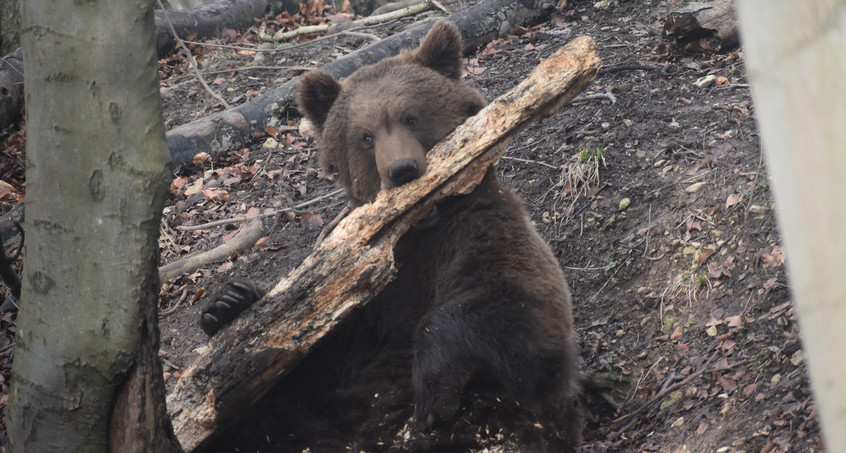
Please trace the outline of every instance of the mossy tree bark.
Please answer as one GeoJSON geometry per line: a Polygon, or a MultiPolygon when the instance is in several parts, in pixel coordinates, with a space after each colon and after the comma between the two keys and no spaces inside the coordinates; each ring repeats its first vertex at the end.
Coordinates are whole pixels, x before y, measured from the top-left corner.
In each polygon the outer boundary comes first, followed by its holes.
{"type": "Polygon", "coordinates": [[[791,285],[801,328],[803,346],[826,445],[834,451],[846,445],[846,357],[842,352],[846,341],[846,280],[843,275],[846,252],[846,178],[846,154],[842,153],[846,145],[846,106],[842,101],[846,96],[846,55],[843,50],[846,33],[846,1],[842,0],[745,0],[738,3],[739,18],[763,145],[770,172],[780,228],[783,234],[791,285]]]}
{"type": "Polygon", "coordinates": [[[12,451],[112,452],[180,451],[166,413],[161,365],[159,360],[156,306],[159,284],[156,270],[158,229],[170,174],[158,93],[153,2],[27,0],[22,3],[22,42],[27,63],[25,93],[28,112],[27,213],[27,243],[24,266],[22,305],[18,320],[17,344],[9,406],[8,427],[12,451]]]}

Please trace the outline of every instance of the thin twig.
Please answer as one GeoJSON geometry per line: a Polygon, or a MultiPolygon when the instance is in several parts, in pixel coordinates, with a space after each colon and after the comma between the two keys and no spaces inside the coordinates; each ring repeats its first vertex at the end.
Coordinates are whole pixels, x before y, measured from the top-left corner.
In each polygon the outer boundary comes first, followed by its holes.
{"type": "MultiPolygon", "coordinates": [[[[433,6],[438,7],[434,2],[424,1],[405,8],[380,15],[371,16],[358,20],[352,22],[358,25],[366,25],[382,23],[408,16],[416,15],[431,9],[433,6]]],[[[276,41],[286,40],[297,37],[301,35],[315,33],[326,33],[331,28],[327,23],[322,25],[306,26],[284,32],[281,30],[273,35],[273,40],[276,41]]]]}
{"type": "Polygon", "coordinates": [[[183,42],[187,44],[199,45],[206,47],[212,47],[228,49],[237,50],[241,50],[257,52],[277,52],[282,50],[278,48],[268,49],[263,49],[256,47],[245,47],[230,45],[211,43],[207,43],[194,41],[184,40],[183,42]]]}
{"type": "Polygon", "coordinates": [[[223,219],[199,225],[185,226],[177,226],[176,229],[183,231],[191,231],[209,228],[224,225],[249,221],[257,218],[261,218],[273,216],[279,213],[300,209],[311,205],[323,200],[337,195],[343,192],[343,189],[339,189],[291,207],[284,208],[268,213],[245,217],[237,218],[223,219]]]}
{"type": "Polygon", "coordinates": [[[16,342],[13,342],[8,345],[1,348],[0,349],[0,354],[2,354],[16,346],[16,342]]]}
{"type": "Polygon", "coordinates": [[[157,0],[158,5],[162,9],[164,17],[174,37],[188,55],[197,78],[202,85],[210,95],[216,99],[223,105],[225,109],[231,109],[231,106],[218,94],[211,89],[204,79],[199,71],[198,65],[192,53],[183,40],[178,35],[171,21],[167,12],[163,6],[161,0],[157,0]]]}
{"type": "Polygon", "coordinates": [[[588,95],[580,96],[572,100],[570,104],[585,102],[592,100],[609,100],[612,104],[616,104],[616,98],[613,94],[609,92],[593,94],[588,95]]]}
{"type": "Polygon", "coordinates": [[[427,0],[427,2],[430,2],[439,9],[445,13],[445,14],[450,15],[453,13],[437,0],[427,0]]]}
{"type": "Polygon", "coordinates": [[[180,297],[174,305],[170,308],[159,313],[159,318],[162,318],[171,314],[175,312],[179,308],[181,304],[187,297],[187,288],[188,287],[184,288],[180,297]]]}
{"type": "Polygon", "coordinates": [[[350,207],[347,206],[323,229],[315,242],[314,248],[316,249],[323,241],[334,229],[351,211],[350,207]]]}
{"type": "Polygon", "coordinates": [[[657,402],[663,399],[666,395],[680,387],[687,385],[694,379],[699,377],[707,370],[711,363],[718,355],[716,351],[698,370],[692,373],[684,379],[663,389],[657,393],[651,398],[634,411],[627,414],[619,419],[632,418],[629,422],[618,430],[609,434],[606,438],[613,439],[619,436],[626,431],[635,423],[640,419],[636,416],[641,414],[649,409],[657,402]]]}
{"type": "Polygon", "coordinates": [[[302,66],[261,66],[258,65],[254,66],[244,66],[222,70],[208,71],[204,72],[205,75],[210,75],[223,74],[233,72],[238,72],[254,70],[284,70],[305,71],[309,71],[315,69],[314,67],[302,66]]]}
{"type": "Polygon", "coordinates": [[[606,67],[601,69],[598,74],[602,75],[614,72],[626,70],[654,70],[659,68],[654,66],[639,64],[618,64],[620,65],[606,67]]]}
{"type": "Polygon", "coordinates": [[[381,41],[383,39],[371,33],[366,33],[347,30],[336,33],[336,34],[369,39],[375,42],[381,41]]]}
{"type": "Polygon", "coordinates": [[[161,281],[165,281],[184,273],[190,273],[203,266],[213,262],[226,260],[233,253],[238,253],[251,247],[265,234],[263,223],[261,219],[256,219],[248,226],[240,231],[228,241],[210,250],[184,258],[160,267],[159,270],[159,276],[161,281]]]}
{"type": "Polygon", "coordinates": [[[532,163],[549,167],[557,170],[560,168],[544,162],[533,160],[520,158],[508,156],[502,156],[502,159],[510,160],[527,163],[532,163]]]}

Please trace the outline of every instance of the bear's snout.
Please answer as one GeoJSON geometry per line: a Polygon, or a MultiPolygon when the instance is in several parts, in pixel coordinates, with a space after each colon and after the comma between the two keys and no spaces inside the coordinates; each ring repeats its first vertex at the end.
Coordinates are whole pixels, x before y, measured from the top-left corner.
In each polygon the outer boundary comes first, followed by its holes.
{"type": "Polygon", "coordinates": [[[404,158],[396,161],[391,164],[388,171],[388,175],[392,183],[396,186],[402,185],[420,177],[420,168],[418,164],[414,159],[408,158],[404,158]]]}

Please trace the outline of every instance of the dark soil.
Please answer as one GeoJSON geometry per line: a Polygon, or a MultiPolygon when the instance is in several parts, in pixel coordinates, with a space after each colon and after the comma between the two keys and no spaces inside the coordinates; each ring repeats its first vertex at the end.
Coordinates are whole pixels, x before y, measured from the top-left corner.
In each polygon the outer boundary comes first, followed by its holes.
{"type": "MultiPolygon", "coordinates": [[[[612,97],[577,101],[520,134],[498,166],[501,175],[525,200],[538,229],[559,258],[573,288],[575,319],[581,346],[589,420],[585,430],[585,451],[736,452],[742,451],[807,452],[823,450],[794,313],[745,70],[742,49],[711,55],[685,55],[660,33],[672,1],[620,1],[603,10],[581,0],[541,25],[495,42],[469,57],[466,81],[492,100],[521,81],[540,61],[580,34],[595,38],[604,69],[584,94],[611,93],[612,97]],[[717,75],[716,84],[700,88],[693,83],[708,75],[717,75]]],[[[282,211],[335,190],[334,184],[317,167],[318,148],[311,138],[282,130],[272,140],[260,139],[247,149],[234,150],[226,160],[206,163],[206,171],[176,178],[166,212],[161,243],[163,264],[220,245],[245,222],[187,232],[176,228],[256,213],[269,214],[269,235],[254,248],[163,284],[161,310],[176,309],[161,318],[162,346],[170,385],[208,342],[198,325],[202,290],[212,291],[229,278],[249,277],[268,289],[304,259],[322,230],[345,205],[340,195],[328,196],[309,206],[282,211]]],[[[205,69],[230,70],[208,79],[227,100],[240,103],[302,72],[298,69],[230,71],[263,55],[261,65],[318,66],[369,43],[367,38],[344,36],[303,47],[267,54],[203,47],[205,69]]],[[[192,78],[177,73],[185,71],[184,61],[176,57],[162,61],[162,89],[168,128],[221,109],[192,78]]],[[[367,30],[382,37],[399,24],[367,30]]],[[[504,448],[492,439],[491,449],[504,448]]],[[[293,111],[290,125],[299,120],[293,111]]]]}

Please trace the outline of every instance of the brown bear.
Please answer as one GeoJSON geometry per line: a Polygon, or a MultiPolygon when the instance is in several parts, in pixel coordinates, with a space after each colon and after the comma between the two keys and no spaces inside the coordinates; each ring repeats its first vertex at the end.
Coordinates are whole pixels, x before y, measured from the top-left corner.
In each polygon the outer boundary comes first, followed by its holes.
{"type": "MultiPolygon", "coordinates": [[[[332,333],[281,385],[274,398],[288,401],[276,407],[287,421],[309,412],[309,437],[341,438],[339,445],[323,444],[327,452],[344,444],[376,451],[387,450],[385,439],[365,437],[396,434],[411,414],[420,443],[403,448],[436,451],[465,451],[473,446],[479,432],[467,431],[467,423],[510,435],[523,451],[557,452],[572,451],[581,441],[581,422],[577,405],[577,350],[572,320],[570,292],[559,264],[533,226],[522,202],[504,185],[492,167],[474,192],[446,199],[400,239],[395,249],[396,277],[385,290],[332,333]],[[394,425],[381,435],[373,427],[394,425]]],[[[457,126],[485,106],[484,97],[461,81],[461,38],[455,26],[438,21],[417,49],[358,70],[342,83],[319,70],[303,76],[297,105],[317,129],[321,166],[336,175],[353,207],[372,201],[378,192],[409,182],[427,171],[426,153],[457,126]]],[[[202,322],[210,333],[262,293],[253,286],[235,282],[211,303],[202,322]]],[[[304,441],[314,452],[321,445],[304,441]]]]}

